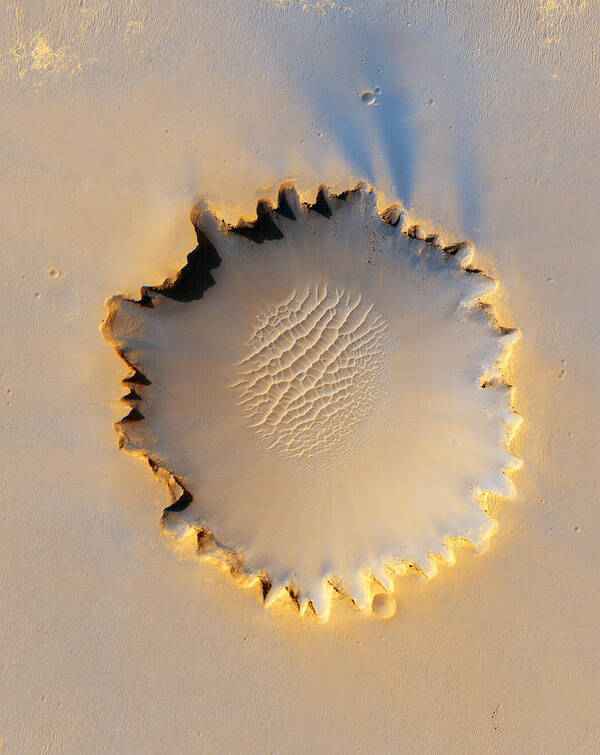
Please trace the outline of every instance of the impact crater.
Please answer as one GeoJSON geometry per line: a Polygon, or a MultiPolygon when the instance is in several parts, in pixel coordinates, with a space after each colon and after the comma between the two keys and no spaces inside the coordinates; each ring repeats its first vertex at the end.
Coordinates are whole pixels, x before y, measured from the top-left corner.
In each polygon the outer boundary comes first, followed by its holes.
{"type": "Polygon", "coordinates": [[[484,549],[497,526],[485,505],[489,495],[513,496],[510,472],[521,464],[510,452],[511,439],[519,423],[503,374],[518,332],[498,325],[490,302],[497,283],[473,266],[474,247],[432,234],[412,222],[400,204],[380,209],[375,192],[364,184],[337,194],[322,186],[313,201],[303,201],[292,184],[283,185],[275,207],[265,200],[258,203],[256,218],[232,226],[219,219],[206,203],[196,205],[191,215],[199,243],[177,275],[159,285],[143,286],[137,299],[123,293],[110,298],[103,333],[127,366],[125,416],[115,424],[120,447],[145,461],[168,489],[170,500],[162,512],[161,525],[174,540],[191,544],[198,559],[214,562],[231,573],[241,585],[258,585],[267,605],[283,594],[303,613],[327,619],[333,593],[342,593],[367,612],[383,617],[394,615],[393,578],[410,568],[432,577],[440,561],[453,563],[456,541],[484,549]]]}

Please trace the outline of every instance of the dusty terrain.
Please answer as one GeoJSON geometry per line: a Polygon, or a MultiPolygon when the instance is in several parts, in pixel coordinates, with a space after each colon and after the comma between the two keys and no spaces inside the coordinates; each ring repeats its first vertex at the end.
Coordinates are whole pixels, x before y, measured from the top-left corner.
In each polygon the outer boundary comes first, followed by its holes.
{"type": "Polygon", "coordinates": [[[597,752],[598,642],[598,381],[600,374],[598,319],[600,158],[596,42],[600,25],[600,3],[569,0],[517,2],[307,2],[122,3],[86,0],[76,3],[4,2],[0,10],[2,205],[1,387],[2,435],[1,661],[0,734],[4,752],[524,752],[597,752]],[[225,574],[176,553],[163,542],[157,522],[165,493],[144,465],[118,450],[111,423],[123,413],[117,397],[123,366],[99,334],[107,297],[117,292],[138,295],[140,282],[161,280],[180,268],[196,241],[188,215],[196,196],[206,197],[230,222],[252,214],[258,197],[276,198],[277,187],[288,178],[313,194],[321,182],[344,188],[362,179],[376,186],[387,201],[399,200],[427,225],[475,243],[477,265],[502,283],[502,295],[495,304],[502,323],[522,331],[509,369],[518,412],[525,418],[512,451],[523,460],[514,501],[499,501],[493,513],[500,526],[487,553],[477,556],[466,548],[430,582],[415,574],[396,580],[397,614],[385,622],[361,615],[339,600],[327,625],[300,619],[290,607],[264,609],[259,592],[241,592],[225,574]]]}

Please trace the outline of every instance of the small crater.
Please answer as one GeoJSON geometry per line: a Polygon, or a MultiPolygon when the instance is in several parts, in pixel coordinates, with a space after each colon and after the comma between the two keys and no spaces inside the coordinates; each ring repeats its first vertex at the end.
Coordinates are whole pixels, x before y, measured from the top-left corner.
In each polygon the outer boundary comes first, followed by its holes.
{"type": "Polygon", "coordinates": [[[378,618],[383,619],[387,619],[391,618],[395,615],[397,606],[395,598],[391,595],[387,593],[378,593],[373,597],[371,605],[372,613],[378,618]]]}
{"type": "Polygon", "coordinates": [[[379,87],[375,87],[374,92],[374,94],[378,96],[382,94],[383,91],[381,87],[377,86],[379,87]]]}
{"type": "Polygon", "coordinates": [[[581,530],[580,526],[576,525],[574,525],[573,528],[574,533],[576,533],[576,534],[581,532],[581,530]]]}
{"type": "Polygon", "coordinates": [[[370,90],[365,90],[361,95],[361,100],[363,104],[370,106],[374,105],[376,102],[376,93],[370,90]]]}
{"type": "Polygon", "coordinates": [[[564,368],[560,370],[558,374],[558,379],[562,379],[561,380],[565,378],[567,374],[567,370],[564,368]]]}
{"type": "Polygon", "coordinates": [[[57,279],[60,275],[59,270],[55,268],[51,268],[48,272],[49,277],[53,279],[57,279]]]}

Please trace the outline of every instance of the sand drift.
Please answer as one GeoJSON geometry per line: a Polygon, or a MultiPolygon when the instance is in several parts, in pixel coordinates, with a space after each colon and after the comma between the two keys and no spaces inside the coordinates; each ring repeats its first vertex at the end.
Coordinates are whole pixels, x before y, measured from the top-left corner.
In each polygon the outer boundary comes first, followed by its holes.
{"type": "Polygon", "coordinates": [[[393,588],[393,576],[413,567],[432,577],[439,559],[453,563],[453,544],[458,540],[482,549],[497,526],[485,510],[487,494],[514,495],[508,473],[520,464],[507,450],[520,419],[514,412],[502,371],[519,332],[499,327],[487,298],[498,284],[471,266],[473,248],[468,244],[448,244],[410,224],[399,204],[379,212],[374,191],[363,184],[336,196],[322,186],[314,203],[302,203],[293,185],[281,187],[277,208],[260,201],[256,220],[229,227],[203,205],[191,213],[199,242],[176,277],[158,286],[143,286],[138,301],[120,295],[110,298],[103,333],[129,367],[126,417],[115,424],[121,448],[146,460],[167,487],[172,498],[161,519],[165,531],[178,540],[192,539],[199,557],[219,563],[245,585],[260,583],[267,604],[287,594],[301,612],[327,619],[333,589],[348,596],[361,608],[371,608],[373,595],[393,588]]]}

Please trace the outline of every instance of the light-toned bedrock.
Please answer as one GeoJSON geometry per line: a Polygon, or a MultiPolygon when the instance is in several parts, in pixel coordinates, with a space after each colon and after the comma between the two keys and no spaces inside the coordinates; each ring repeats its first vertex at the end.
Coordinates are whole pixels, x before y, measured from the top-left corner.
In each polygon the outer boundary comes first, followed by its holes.
{"type": "Polygon", "coordinates": [[[394,614],[393,579],[410,567],[432,577],[440,559],[451,564],[456,540],[484,549],[497,524],[486,512],[486,496],[514,494],[509,472],[520,464],[510,453],[510,440],[519,423],[502,373],[518,333],[498,326],[488,301],[497,283],[472,266],[474,250],[469,244],[452,244],[413,225],[399,204],[382,211],[374,191],[364,184],[336,196],[322,186],[314,202],[302,202],[292,185],[282,186],[277,207],[259,202],[257,219],[229,227],[206,206],[195,206],[192,216],[199,242],[178,275],[159,286],[143,287],[139,301],[120,294],[110,299],[103,332],[129,366],[126,416],[115,425],[123,448],[145,459],[167,486],[172,498],[160,521],[175,539],[192,542],[199,557],[225,566],[244,586],[260,581],[266,604],[286,593],[303,613],[327,619],[334,589],[383,619],[394,614]]]}

